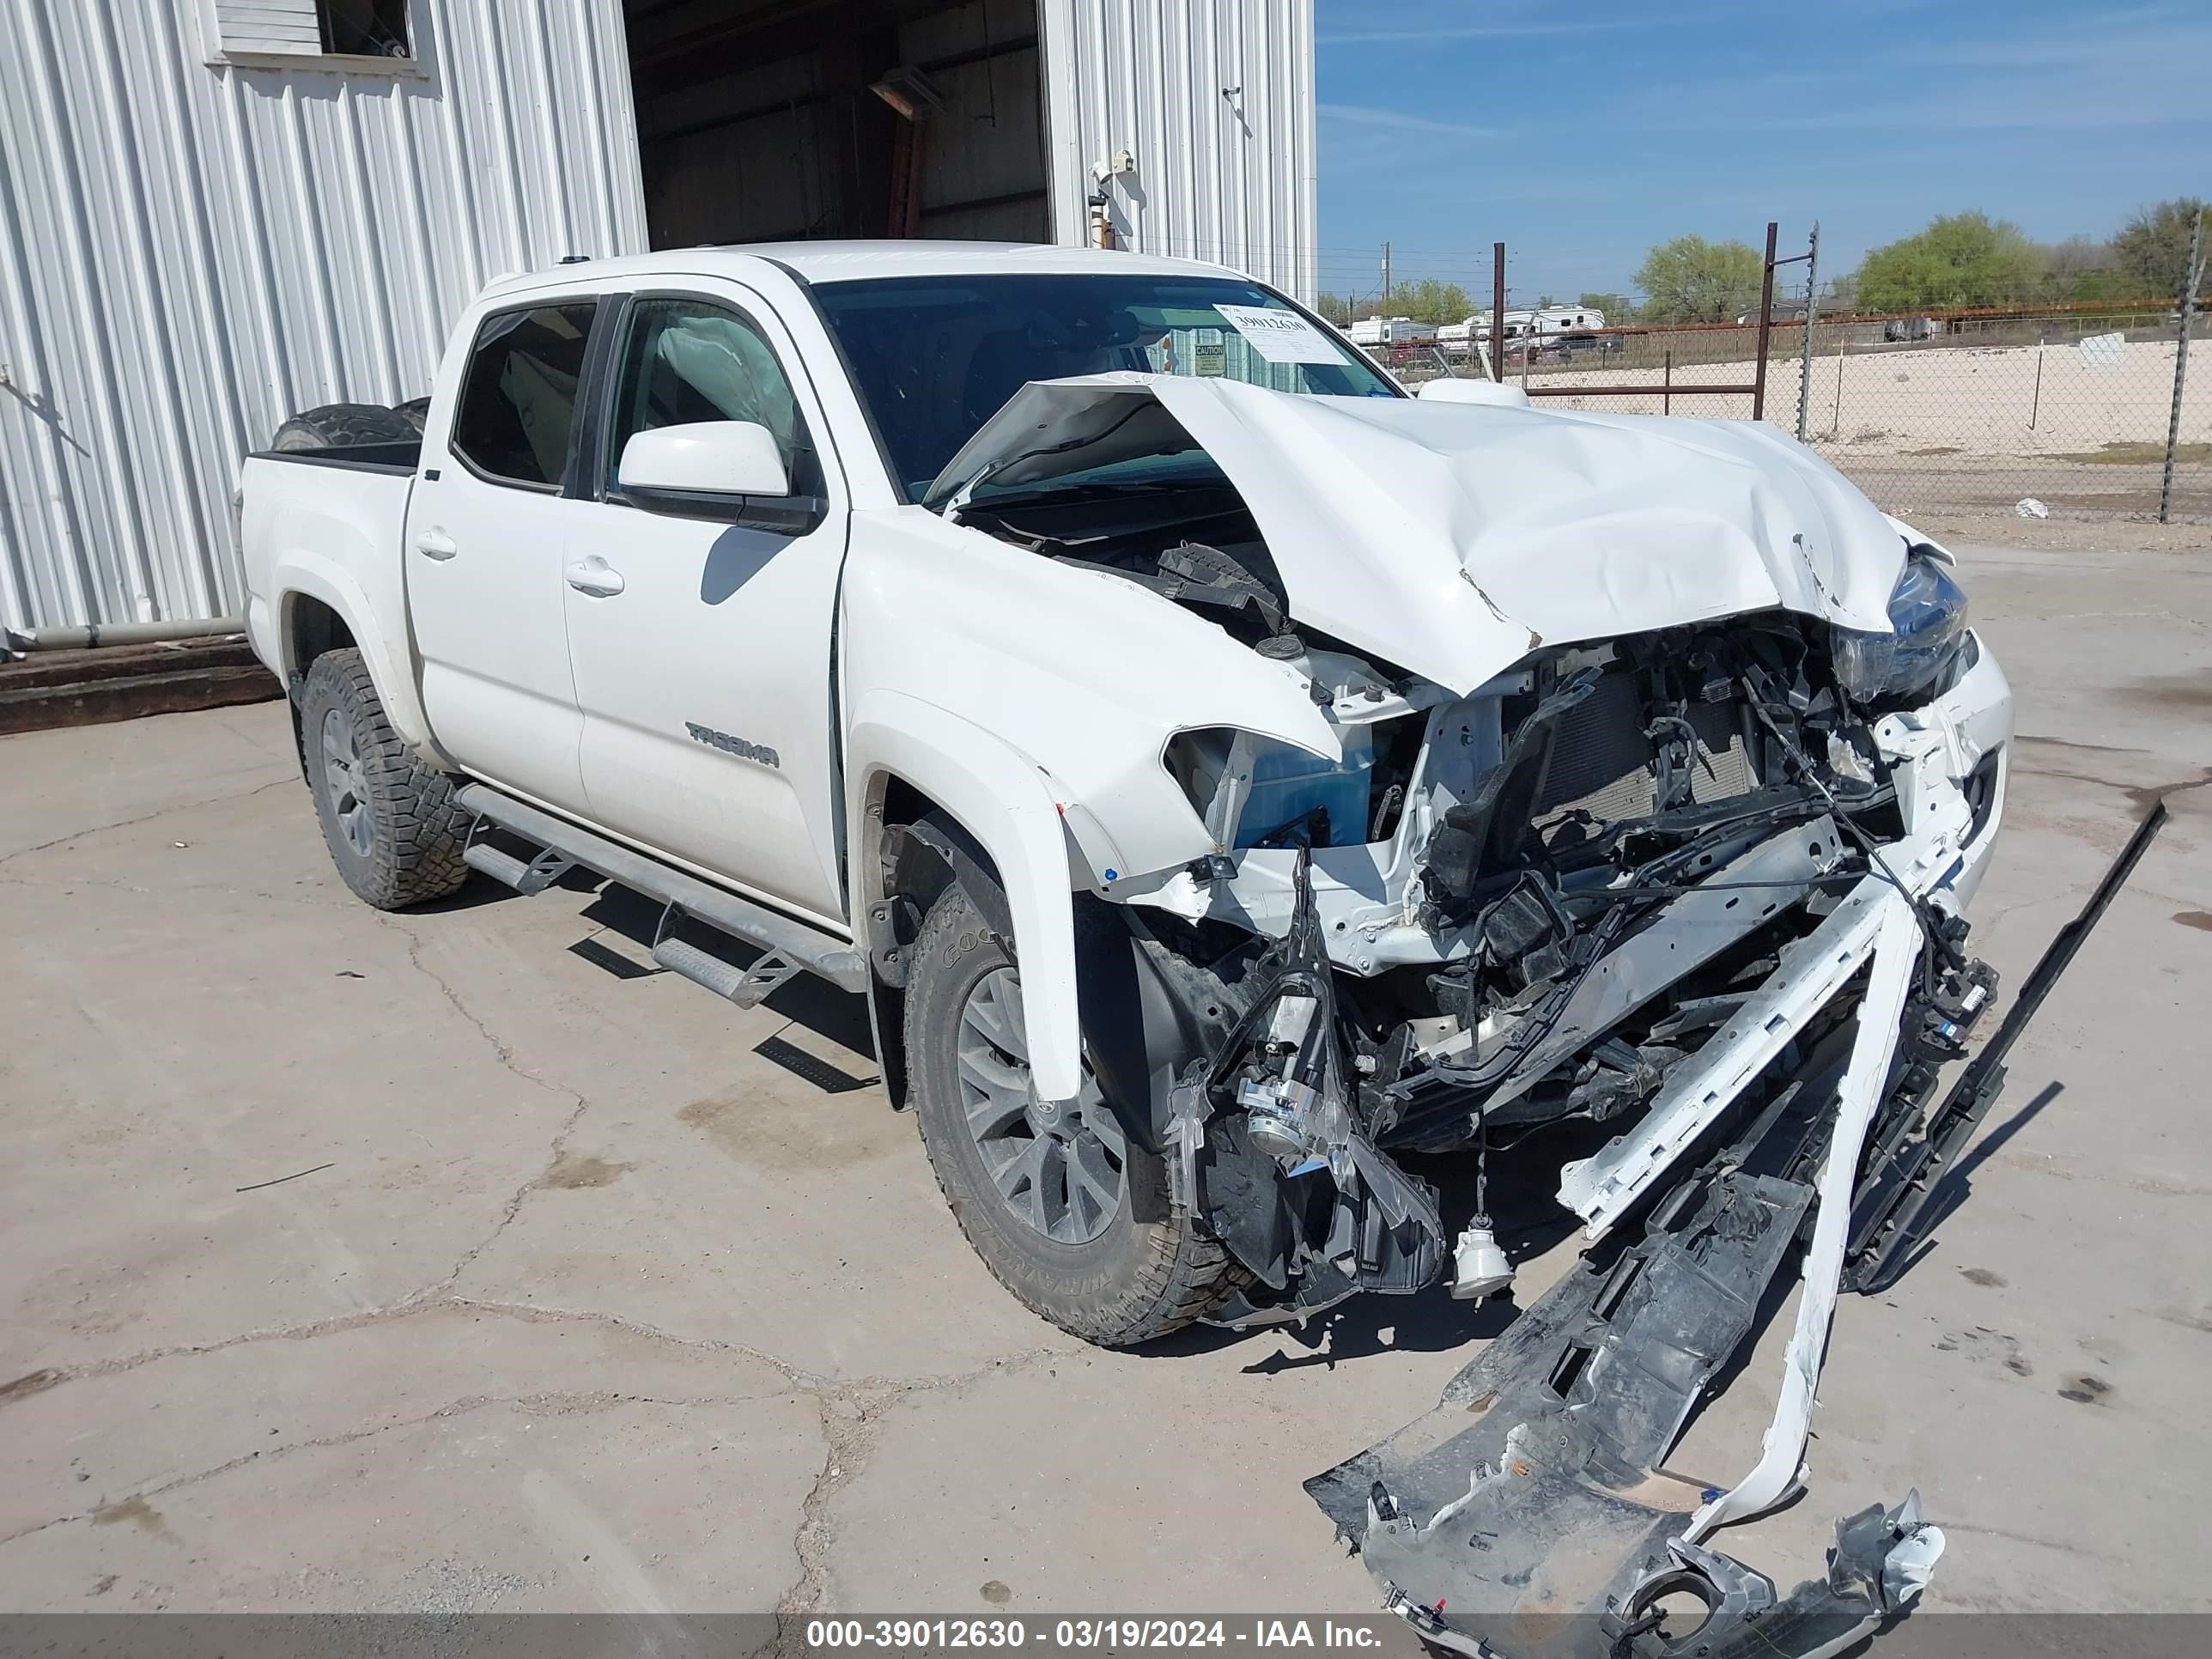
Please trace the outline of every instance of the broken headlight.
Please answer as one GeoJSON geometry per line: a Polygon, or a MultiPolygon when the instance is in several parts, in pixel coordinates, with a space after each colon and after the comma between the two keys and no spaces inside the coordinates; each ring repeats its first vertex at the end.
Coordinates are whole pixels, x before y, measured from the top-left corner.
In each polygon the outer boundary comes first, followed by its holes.
{"type": "Polygon", "coordinates": [[[1170,740],[1164,761],[1220,848],[1250,848],[1289,834],[1301,833],[1320,846],[1356,845],[1365,839],[1375,751],[1370,727],[1342,727],[1342,758],[1320,755],[1288,743],[1231,728],[1207,728],[1182,732],[1170,740]]]}
{"type": "Polygon", "coordinates": [[[1966,635],[1966,597],[1944,564],[1922,549],[1911,551],[1887,605],[1892,632],[1875,634],[1838,628],[1832,630],[1834,672],[1839,686],[1856,701],[1863,703],[1923,690],[1933,685],[1966,635]]]}

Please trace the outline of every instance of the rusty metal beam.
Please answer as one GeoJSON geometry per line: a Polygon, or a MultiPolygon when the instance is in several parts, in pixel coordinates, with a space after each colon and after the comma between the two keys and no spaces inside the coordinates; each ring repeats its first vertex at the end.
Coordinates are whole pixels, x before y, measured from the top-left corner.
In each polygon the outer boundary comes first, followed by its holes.
{"type": "Polygon", "coordinates": [[[1765,394],[1768,367],[1767,361],[1772,319],[1771,311],[1778,225],[1776,222],[1769,222],[1766,229],[1754,382],[1752,388],[1753,404],[1752,417],[1754,422],[1763,420],[1765,394]]]}

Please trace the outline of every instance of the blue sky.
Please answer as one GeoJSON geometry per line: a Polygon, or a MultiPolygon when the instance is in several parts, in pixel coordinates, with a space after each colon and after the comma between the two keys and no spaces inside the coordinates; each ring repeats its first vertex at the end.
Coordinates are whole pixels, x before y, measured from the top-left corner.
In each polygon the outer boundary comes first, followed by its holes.
{"type": "Polygon", "coordinates": [[[1800,252],[1809,222],[1821,221],[1823,275],[1850,270],[1866,249],[1917,229],[1937,213],[1978,208],[2014,222],[2038,240],[2112,234],[2136,206],[2179,194],[2212,195],[2212,6],[2169,3],[2106,9],[2044,0],[1833,0],[1806,6],[1686,0],[1673,4],[1610,0],[1507,7],[1484,0],[1316,0],[1322,287],[1333,293],[1376,289],[1381,242],[1390,239],[1397,277],[1444,276],[1488,291],[1491,242],[1506,240],[1514,298],[1625,289],[1648,246],[1683,232],[1757,242],[1769,217],[1780,221],[1784,252],[1800,252]]]}

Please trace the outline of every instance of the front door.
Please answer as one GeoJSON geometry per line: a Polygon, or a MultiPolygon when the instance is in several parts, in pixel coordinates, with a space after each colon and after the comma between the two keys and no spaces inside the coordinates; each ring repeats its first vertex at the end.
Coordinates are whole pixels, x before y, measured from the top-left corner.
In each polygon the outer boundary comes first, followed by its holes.
{"type": "Polygon", "coordinates": [[[568,637],[582,728],[581,771],[592,820],[790,909],[842,927],[843,907],[836,836],[837,747],[832,690],[832,634],[847,525],[846,496],[835,460],[815,447],[825,424],[786,369],[797,353],[765,301],[732,283],[708,294],[639,294],[629,302],[610,363],[613,383],[592,500],[577,502],[566,548],[568,637]],[[757,421],[776,436],[793,493],[732,523],[663,515],[629,504],[620,489],[618,462],[631,434],[663,425],[723,420],[757,421]]]}
{"type": "Polygon", "coordinates": [[[578,505],[562,497],[580,381],[599,307],[591,298],[569,298],[524,305],[483,318],[449,404],[453,413],[445,429],[426,433],[420,476],[411,498],[403,558],[428,723],[442,746],[468,770],[565,812],[585,810],[579,756],[581,722],[572,680],[566,627],[562,545],[578,505]]]}

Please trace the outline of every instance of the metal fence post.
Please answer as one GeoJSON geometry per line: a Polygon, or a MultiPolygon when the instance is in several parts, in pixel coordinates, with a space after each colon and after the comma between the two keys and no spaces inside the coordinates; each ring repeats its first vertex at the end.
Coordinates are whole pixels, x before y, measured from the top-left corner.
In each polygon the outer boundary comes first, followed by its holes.
{"type": "Polygon", "coordinates": [[[1770,222],[1766,228],[1759,319],[1757,337],[1757,361],[1754,372],[1752,419],[1755,422],[1763,420],[1765,383],[1767,377],[1767,356],[1771,333],[1773,281],[1776,264],[1777,222],[1770,222]]]}
{"type": "Polygon", "coordinates": [[[1840,441],[1840,398],[1843,382],[1845,353],[1845,341],[1839,331],[1837,356],[1836,383],[1830,437],[1832,441],[1840,441]]]}
{"type": "Polygon", "coordinates": [[[2162,472],[2158,521],[2167,523],[2183,404],[2191,330],[2193,319],[2196,295],[2202,276],[2205,212],[2199,210],[2193,227],[2190,256],[2179,308],[2179,323],[2174,383],[2162,472]]]}
{"type": "Polygon", "coordinates": [[[1504,332],[1506,287],[1506,246],[1502,240],[1493,244],[1493,303],[1491,331],[1491,350],[1493,380],[1502,386],[1504,382],[1504,332]]]}
{"type": "Polygon", "coordinates": [[[1817,313],[1817,260],[1820,229],[1817,220],[1811,228],[1808,244],[1806,299],[1801,362],[1801,378],[1796,437],[1801,445],[1808,442],[1808,410],[1814,324],[1817,313]]]}

